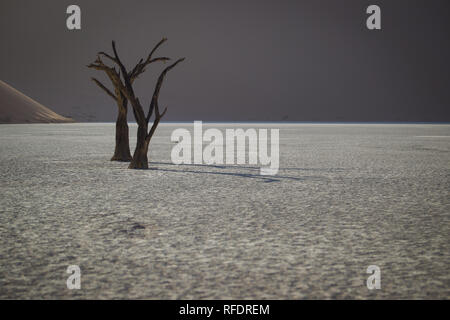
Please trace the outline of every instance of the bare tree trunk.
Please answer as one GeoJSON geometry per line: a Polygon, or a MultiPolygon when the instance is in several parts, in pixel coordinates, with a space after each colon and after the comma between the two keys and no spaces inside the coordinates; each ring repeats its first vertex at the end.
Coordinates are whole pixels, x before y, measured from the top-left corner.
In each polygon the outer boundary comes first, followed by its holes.
{"type": "Polygon", "coordinates": [[[127,120],[127,107],[125,102],[121,106],[118,101],[119,108],[118,106],[118,114],[116,122],[115,143],[115,149],[113,157],[112,156],[111,161],[120,161],[127,162],[132,159],[130,151],[129,142],[129,130],[127,120]]]}
{"type": "MultiPolygon", "coordinates": [[[[101,83],[101,82],[94,78],[91,79],[112,98],[116,101],[118,109],[118,115],[116,120],[115,143],[115,149],[114,154],[111,159],[111,161],[120,161],[127,162],[131,160],[131,155],[129,145],[129,132],[127,120],[127,111],[128,101],[124,95],[121,92],[117,85],[115,85],[115,93],[113,93],[101,83]]],[[[112,74],[113,70],[107,70],[107,74],[113,83],[114,84],[116,80],[112,74]]]]}
{"type": "Polygon", "coordinates": [[[142,123],[142,125],[139,125],[138,130],[137,141],[136,148],[129,166],[129,169],[148,169],[148,149],[150,141],[153,136],[160,121],[161,117],[158,116],[153,123],[151,128],[148,134],[147,133],[148,127],[148,123],[142,123]]]}
{"type": "Polygon", "coordinates": [[[133,157],[128,168],[131,169],[148,169],[148,146],[151,139],[147,139],[147,133],[148,125],[145,123],[143,123],[138,126],[137,139],[136,147],[134,152],[133,157]]]}

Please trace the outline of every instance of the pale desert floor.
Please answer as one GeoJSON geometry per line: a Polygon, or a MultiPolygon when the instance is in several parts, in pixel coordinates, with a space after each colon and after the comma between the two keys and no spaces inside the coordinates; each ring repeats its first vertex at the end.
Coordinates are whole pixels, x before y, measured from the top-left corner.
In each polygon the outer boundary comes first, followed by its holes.
{"type": "MultiPolygon", "coordinates": [[[[169,154],[174,144],[168,139],[173,129],[184,126],[192,130],[192,124],[162,124],[150,147],[151,170],[128,170],[125,163],[110,162],[114,144],[114,124],[0,125],[0,298],[100,298],[203,299],[404,298],[450,298],[450,125],[401,125],[261,124],[262,127],[280,128],[280,171],[276,177],[260,177],[258,165],[233,166],[173,165],[169,154]],[[81,290],[66,289],[67,266],[74,264],[81,267],[81,290]],[[368,265],[378,265],[381,269],[381,289],[370,291],[366,286],[368,265]]],[[[234,127],[230,124],[214,124],[217,128],[234,127]]],[[[239,127],[256,127],[248,124],[239,127]]]]}

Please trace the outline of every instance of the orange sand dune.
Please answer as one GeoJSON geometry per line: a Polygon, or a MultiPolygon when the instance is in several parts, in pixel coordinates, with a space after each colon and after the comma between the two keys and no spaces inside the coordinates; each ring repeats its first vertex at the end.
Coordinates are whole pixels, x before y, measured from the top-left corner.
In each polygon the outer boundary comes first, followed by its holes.
{"type": "Polygon", "coordinates": [[[74,120],[62,116],[49,109],[0,80],[0,123],[57,123],[74,122],[74,120]]]}

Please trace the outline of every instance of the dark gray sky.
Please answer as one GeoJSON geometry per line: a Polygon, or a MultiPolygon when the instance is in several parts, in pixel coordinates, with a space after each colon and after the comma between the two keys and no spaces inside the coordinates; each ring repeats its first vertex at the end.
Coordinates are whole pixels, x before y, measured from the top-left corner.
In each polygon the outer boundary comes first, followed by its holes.
{"type": "MultiPolygon", "coordinates": [[[[168,74],[160,96],[160,105],[169,107],[165,120],[270,121],[444,121],[450,121],[450,46],[449,42],[450,18],[450,0],[433,1],[398,0],[394,1],[332,0],[289,0],[189,1],[184,0],[120,1],[106,0],[48,1],[1,0],[0,5],[0,32],[2,47],[0,54],[1,79],[57,112],[80,120],[111,121],[115,119],[116,105],[89,78],[94,75],[108,83],[103,74],[84,67],[94,60],[98,51],[111,51],[111,39],[116,40],[121,58],[130,68],[164,36],[170,40],[158,52],[173,58],[186,57],[186,61],[168,74]],[[368,31],[365,26],[365,10],[369,4],[378,4],[382,10],[382,31],[368,31]],[[82,9],[82,31],[66,30],[66,7],[77,3],[82,9]]],[[[164,65],[154,64],[135,84],[142,103],[148,103],[158,73],[164,65]]]]}

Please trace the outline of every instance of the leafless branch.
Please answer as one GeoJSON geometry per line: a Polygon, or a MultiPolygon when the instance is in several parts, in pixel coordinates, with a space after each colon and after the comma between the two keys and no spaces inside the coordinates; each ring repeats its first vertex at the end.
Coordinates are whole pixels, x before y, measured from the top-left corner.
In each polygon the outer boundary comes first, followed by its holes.
{"type": "Polygon", "coordinates": [[[92,77],[91,79],[102,89],[110,96],[116,101],[117,100],[117,96],[114,94],[105,86],[98,80],[97,79],[92,77]]]}
{"type": "MultiPolygon", "coordinates": [[[[168,71],[169,71],[173,68],[179,63],[185,60],[185,58],[180,58],[182,59],[179,59],[174,63],[167,67],[163,70],[159,77],[156,85],[154,91],[147,116],[146,118],[147,122],[149,121],[155,108],[157,109],[158,108],[158,104],[157,104],[160,91],[163,81],[168,71]]],[[[155,117],[160,117],[159,110],[156,110],[155,115],[155,117]]]]}
{"type": "Polygon", "coordinates": [[[136,119],[137,123],[142,123],[146,120],[144,112],[141,105],[139,101],[136,97],[133,89],[131,83],[130,77],[124,65],[121,61],[117,52],[116,47],[115,41],[112,41],[112,45],[114,56],[119,67],[121,72],[122,77],[125,83],[125,87],[121,84],[120,88],[122,92],[127,98],[131,103],[136,119]]]}
{"type": "Polygon", "coordinates": [[[170,60],[170,58],[166,57],[160,57],[152,59],[152,57],[154,53],[158,48],[160,46],[166,41],[167,41],[167,38],[163,38],[163,39],[158,42],[158,44],[152,49],[144,63],[143,60],[142,58],[129,75],[132,81],[145,71],[145,67],[150,64],[154,62],[160,61],[164,62],[170,60]]]}

